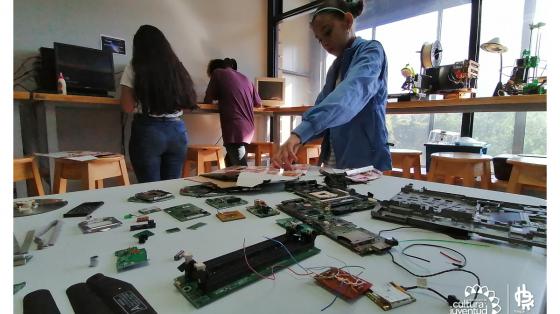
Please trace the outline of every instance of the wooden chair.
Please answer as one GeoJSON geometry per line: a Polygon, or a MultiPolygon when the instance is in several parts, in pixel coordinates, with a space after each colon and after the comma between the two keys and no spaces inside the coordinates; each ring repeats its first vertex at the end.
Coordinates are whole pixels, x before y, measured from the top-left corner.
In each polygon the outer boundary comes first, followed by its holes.
{"type": "Polygon", "coordinates": [[[33,180],[36,191],[39,196],[44,196],[45,194],[40,173],[39,171],[38,162],[34,156],[29,157],[18,158],[13,160],[13,182],[24,180],[33,180]]]}
{"type": "Polygon", "coordinates": [[[101,157],[95,160],[85,161],[77,161],[59,158],[55,160],[54,186],[53,190],[55,194],[65,193],[67,189],[67,180],[81,180],[84,189],[92,190],[98,188],[104,188],[103,180],[114,177],[118,177],[122,185],[130,185],[125,159],[123,155],[117,155],[101,157]]]}
{"type": "Polygon", "coordinates": [[[393,168],[398,168],[402,169],[402,178],[413,178],[419,180],[421,179],[421,168],[420,157],[422,154],[422,152],[418,150],[402,149],[390,149],[393,168]],[[411,169],[413,169],[414,173],[412,176],[411,169]]]}
{"type": "Polygon", "coordinates": [[[454,184],[456,178],[462,178],[464,186],[471,187],[475,187],[475,177],[481,177],[481,187],[489,190],[491,182],[491,165],[492,157],[488,155],[484,155],[472,153],[454,152],[440,152],[431,154],[431,160],[430,169],[428,175],[428,181],[437,182],[437,177],[444,177],[444,183],[449,184],[454,184]]]}
{"type": "Polygon", "coordinates": [[[304,146],[300,148],[297,153],[298,164],[311,164],[316,165],[318,162],[320,156],[321,150],[321,144],[308,143],[303,145],[304,146]]]}
{"type": "Polygon", "coordinates": [[[247,149],[247,153],[251,153],[255,154],[255,166],[261,166],[262,162],[262,155],[264,154],[268,154],[271,159],[274,153],[274,143],[270,142],[254,142],[249,144],[246,148],[247,149]]]}
{"type": "Polygon", "coordinates": [[[189,145],[183,169],[183,177],[188,177],[190,174],[190,165],[191,163],[195,165],[197,175],[204,173],[211,172],[211,162],[216,160],[219,169],[225,168],[225,164],[224,157],[222,153],[222,146],[206,145],[189,145]]]}
{"type": "Polygon", "coordinates": [[[507,163],[512,165],[512,170],[506,192],[520,194],[523,186],[534,186],[546,189],[547,183],[547,158],[521,157],[515,157],[507,160],[507,163]]]}

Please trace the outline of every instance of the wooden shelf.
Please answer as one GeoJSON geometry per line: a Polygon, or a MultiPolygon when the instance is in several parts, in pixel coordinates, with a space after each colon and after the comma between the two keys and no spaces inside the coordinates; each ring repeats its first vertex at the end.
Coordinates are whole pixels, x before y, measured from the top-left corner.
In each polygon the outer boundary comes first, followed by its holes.
{"type": "Polygon", "coordinates": [[[14,100],[29,100],[31,97],[31,93],[30,93],[26,91],[15,91],[14,90],[13,95],[14,100]]]}
{"type": "Polygon", "coordinates": [[[84,96],[74,95],[51,94],[47,93],[33,93],[32,98],[35,101],[47,101],[69,103],[83,103],[96,105],[97,104],[120,105],[120,99],[107,97],[84,96]]]}

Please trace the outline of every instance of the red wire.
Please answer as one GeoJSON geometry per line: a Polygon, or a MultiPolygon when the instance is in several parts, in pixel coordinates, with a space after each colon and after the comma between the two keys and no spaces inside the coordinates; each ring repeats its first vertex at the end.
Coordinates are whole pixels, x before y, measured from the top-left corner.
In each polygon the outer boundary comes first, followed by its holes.
{"type": "Polygon", "coordinates": [[[463,261],[456,259],[441,251],[440,252],[441,254],[450,259],[458,263],[463,264],[463,261]]]}

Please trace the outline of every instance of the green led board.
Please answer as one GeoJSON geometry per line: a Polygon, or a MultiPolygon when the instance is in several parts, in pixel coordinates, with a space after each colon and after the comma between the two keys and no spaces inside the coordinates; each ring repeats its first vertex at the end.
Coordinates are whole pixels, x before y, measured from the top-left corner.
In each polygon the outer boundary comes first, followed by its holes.
{"type": "Polygon", "coordinates": [[[120,250],[115,252],[115,256],[117,257],[116,267],[118,272],[119,272],[140,266],[146,265],[148,261],[147,254],[146,250],[143,248],[131,247],[126,249],[120,250]]]}
{"type": "Polygon", "coordinates": [[[251,206],[247,208],[247,212],[248,211],[258,217],[263,218],[272,216],[280,214],[280,212],[268,206],[266,206],[266,208],[255,206],[251,206]]]}
{"type": "Polygon", "coordinates": [[[187,204],[180,205],[164,209],[164,211],[176,219],[182,222],[185,221],[202,217],[210,215],[210,213],[192,204],[187,203],[187,204]]]}

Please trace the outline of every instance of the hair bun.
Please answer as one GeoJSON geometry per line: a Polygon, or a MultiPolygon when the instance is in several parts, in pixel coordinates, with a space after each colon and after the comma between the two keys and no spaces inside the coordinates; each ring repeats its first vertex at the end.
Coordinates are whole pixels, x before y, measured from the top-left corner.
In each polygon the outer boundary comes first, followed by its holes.
{"type": "Polygon", "coordinates": [[[364,1],[362,0],[354,1],[356,0],[347,0],[349,9],[348,12],[349,12],[356,18],[361,15],[364,9],[364,1]]]}

